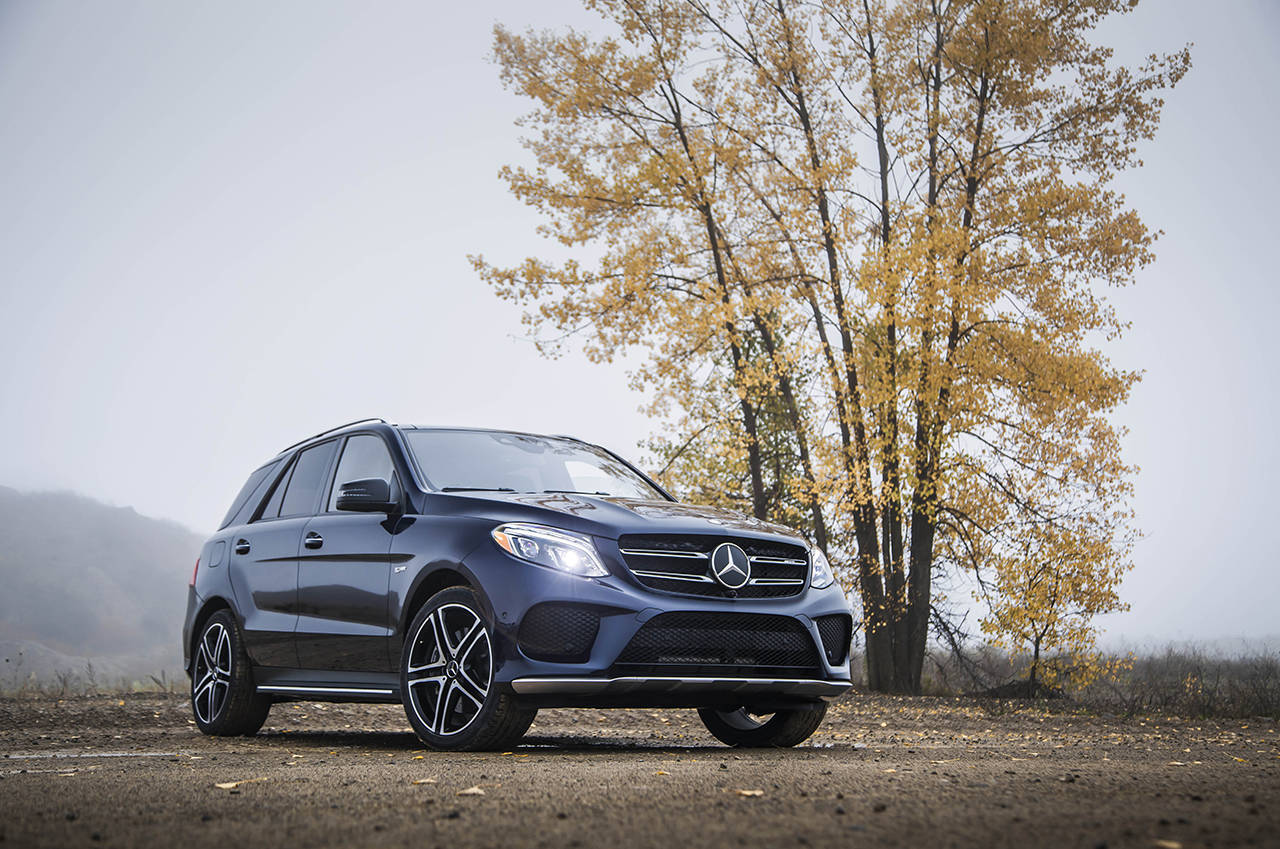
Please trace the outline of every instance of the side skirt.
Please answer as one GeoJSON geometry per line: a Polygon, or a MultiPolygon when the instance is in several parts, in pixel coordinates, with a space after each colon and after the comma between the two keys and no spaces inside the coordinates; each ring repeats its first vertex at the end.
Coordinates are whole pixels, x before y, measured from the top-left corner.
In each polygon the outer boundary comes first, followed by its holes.
{"type": "Polygon", "coordinates": [[[399,703],[401,699],[398,673],[258,667],[254,671],[258,692],[280,701],[294,700],[315,701],[385,703],[399,703]]]}

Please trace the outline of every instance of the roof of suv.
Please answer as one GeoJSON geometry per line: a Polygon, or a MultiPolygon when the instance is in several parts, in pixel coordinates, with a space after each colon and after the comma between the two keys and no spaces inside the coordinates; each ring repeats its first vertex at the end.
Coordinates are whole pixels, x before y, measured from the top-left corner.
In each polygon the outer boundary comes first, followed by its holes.
{"type": "Polygon", "coordinates": [[[559,434],[555,435],[539,434],[508,429],[439,425],[400,425],[380,417],[370,417],[345,423],[325,430],[294,443],[281,450],[276,456],[282,455],[313,441],[361,426],[380,425],[399,430],[454,430],[478,432],[505,433],[539,437],[570,440],[576,442],[584,441],[572,436],[559,434]]]}

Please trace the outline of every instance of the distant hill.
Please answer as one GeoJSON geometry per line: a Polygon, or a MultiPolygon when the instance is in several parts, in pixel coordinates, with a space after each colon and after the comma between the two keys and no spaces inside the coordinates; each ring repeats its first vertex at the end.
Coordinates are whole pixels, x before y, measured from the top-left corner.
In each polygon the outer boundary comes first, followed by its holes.
{"type": "Polygon", "coordinates": [[[0,681],[12,682],[16,665],[43,678],[63,665],[81,673],[88,658],[107,674],[140,674],[181,668],[180,630],[186,602],[187,583],[202,540],[196,533],[174,522],[144,517],[127,507],[113,507],[69,492],[26,493],[0,486],[0,648],[0,681]]]}

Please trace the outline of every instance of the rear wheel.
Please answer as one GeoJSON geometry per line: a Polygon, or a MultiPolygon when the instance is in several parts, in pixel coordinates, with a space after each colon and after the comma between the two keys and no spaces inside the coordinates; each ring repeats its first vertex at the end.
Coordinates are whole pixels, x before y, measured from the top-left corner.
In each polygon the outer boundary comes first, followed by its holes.
{"type": "Polygon", "coordinates": [[[822,723],[826,712],[826,703],[819,703],[810,708],[780,710],[772,713],[756,713],[746,706],[733,709],[699,708],[699,715],[709,732],[723,743],[731,746],[751,748],[786,747],[794,746],[809,738],[822,723]]]}
{"type": "Polygon", "coordinates": [[[206,621],[193,652],[191,702],[196,724],[203,733],[214,736],[253,735],[261,728],[271,707],[271,699],[257,693],[250,661],[244,648],[243,639],[234,617],[229,610],[219,610],[206,621]]]}
{"type": "Polygon", "coordinates": [[[537,710],[519,706],[510,694],[500,692],[494,684],[495,660],[492,638],[475,591],[464,587],[453,587],[440,592],[427,601],[415,617],[401,655],[401,690],[407,717],[421,740],[432,748],[448,750],[484,750],[507,747],[515,743],[531,726],[537,710]]]}

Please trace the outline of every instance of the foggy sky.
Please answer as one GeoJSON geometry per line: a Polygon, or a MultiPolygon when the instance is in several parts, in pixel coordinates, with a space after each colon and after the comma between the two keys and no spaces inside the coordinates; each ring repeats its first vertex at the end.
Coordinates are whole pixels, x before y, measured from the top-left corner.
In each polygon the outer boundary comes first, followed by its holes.
{"type": "MultiPolygon", "coordinates": [[[[67,488],[206,531],[213,528],[248,471],[287,444],[342,421],[375,414],[410,423],[487,425],[577,435],[635,458],[652,425],[637,410],[643,399],[626,389],[625,364],[593,365],[577,354],[547,362],[523,339],[518,310],[493,298],[465,260],[469,252],[508,262],[541,251],[536,215],[508,196],[496,172],[501,165],[525,160],[513,122],[526,106],[502,90],[488,54],[492,25],[595,25],[576,3],[330,3],[0,2],[0,484],[29,489],[67,488]]],[[[1273,328],[1279,305],[1272,256],[1280,191],[1273,152],[1280,124],[1273,82],[1280,77],[1280,12],[1270,3],[1147,0],[1136,14],[1107,27],[1106,36],[1126,61],[1194,41],[1193,70],[1168,99],[1159,139],[1142,150],[1147,166],[1120,183],[1149,226],[1163,230],[1156,263],[1114,299],[1134,329],[1110,350],[1118,365],[1146,372],[1123,416],[1128,459],[1142,466],[1135,503],[1144,538],[1122,592],[1134,611],[1106,618],[1111,640],[1273,635],[1280,576],[1270,538],[1277,458],[1275,417],[1280,396],[1273,328]]]]}

